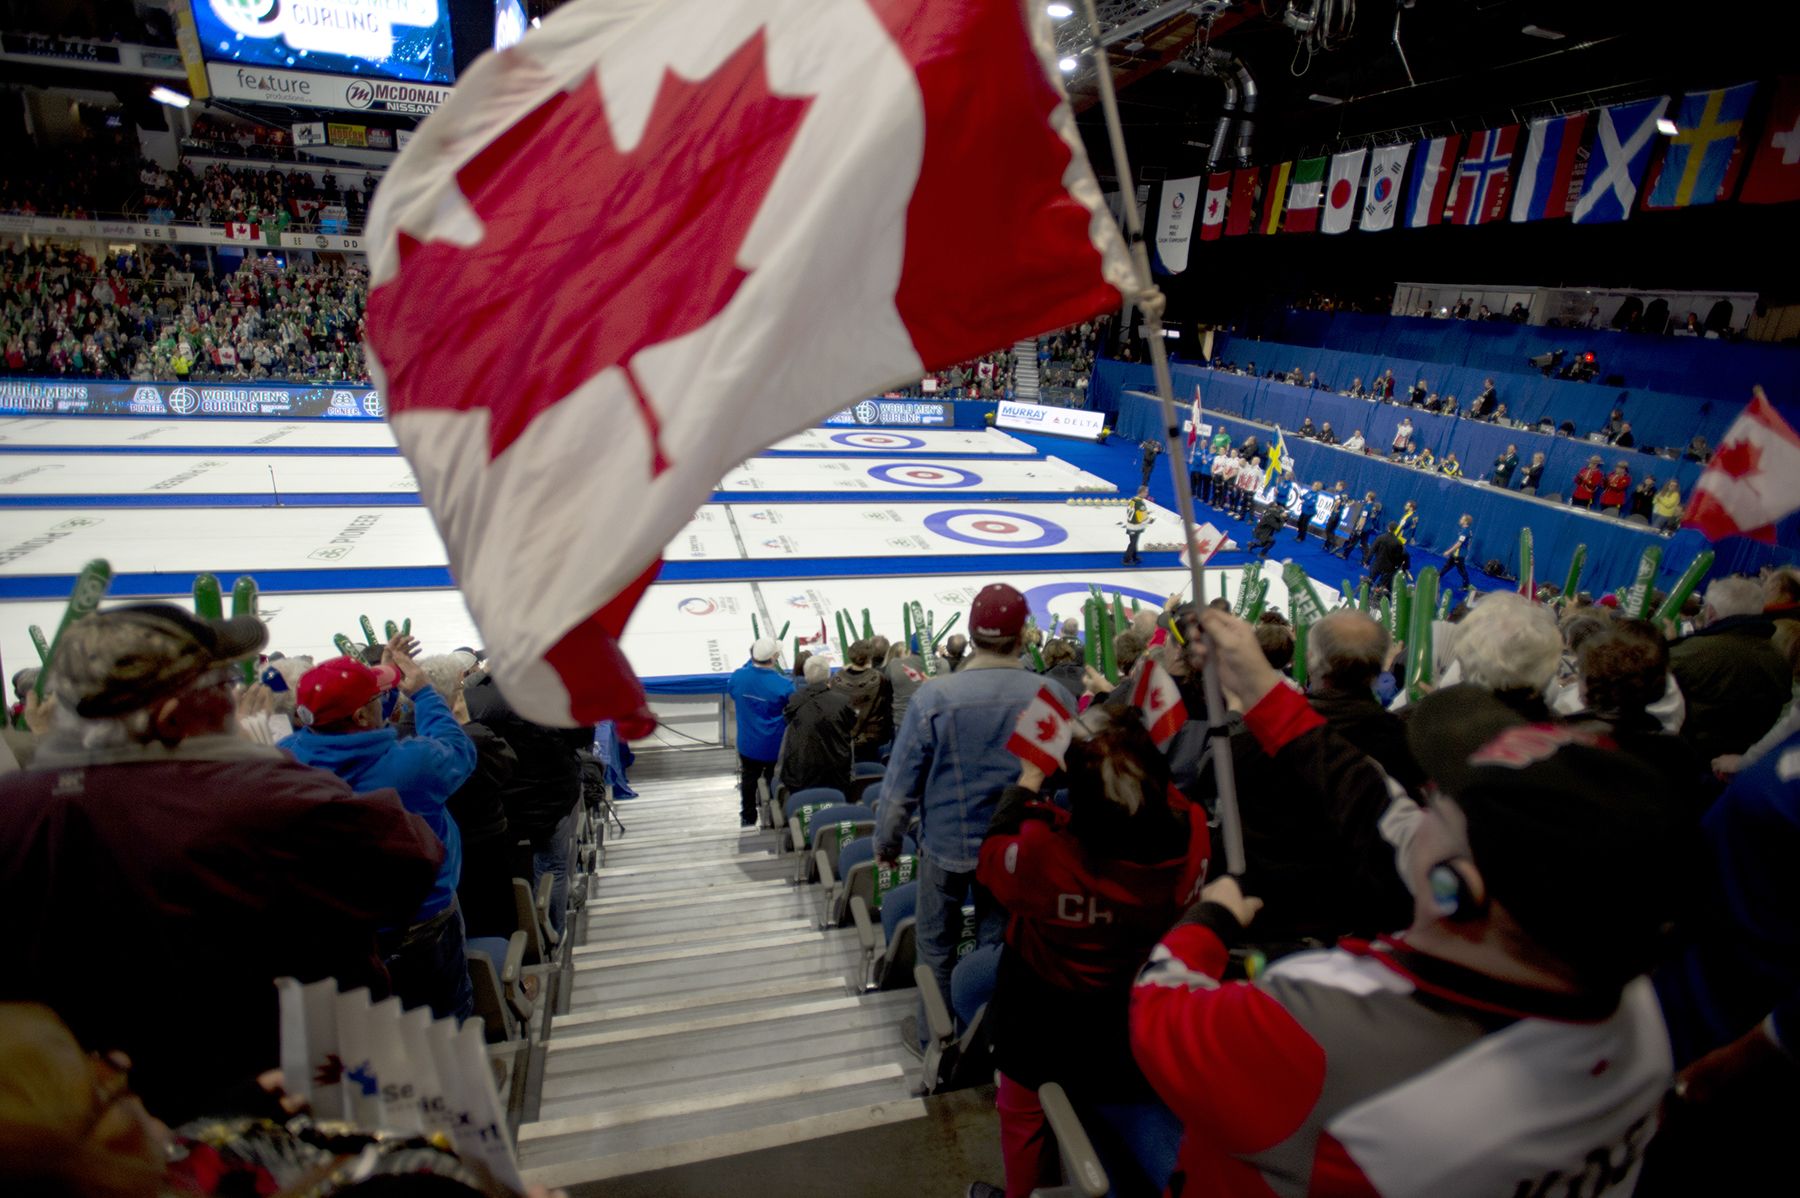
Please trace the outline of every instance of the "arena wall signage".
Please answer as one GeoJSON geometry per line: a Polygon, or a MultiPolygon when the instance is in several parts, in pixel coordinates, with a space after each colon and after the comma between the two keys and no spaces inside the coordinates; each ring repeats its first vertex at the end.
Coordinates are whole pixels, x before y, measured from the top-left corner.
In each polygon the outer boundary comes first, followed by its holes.
{"type": "Polygon", "coordinates": [[[1088,439],[1097,438],[1105,426],[1105,415],[1099,412],[1003,400],[997,407],[996,427],[1088,439]]]}
{"type": "Polygon", "coordinates": [[[943,425],[951,422],[948,405],[940,402],[876,399],[869,399],[834,414],[821,423],[829,427],[895,425],[908,426],[943,425]]]}
{"type": "MultiPolygon", "coordinates": [[[[95,221],[8,215],[0,215],[0,233],[19,233],[58,237],[91,238],[113,241],[145,241],[165,243],[246,246],[245,242],[228,238],[223,228],[133,222],[95,221]]],[[[364,253],[363,237],[350,235],[290,231],[278,235],[279,247],[345,253],[364,253]]],[[[248,243],[246,248],[269,244],[266,237],[264,241],[248,243]]]]}
{"type": "Polygon", "coordinates": [[[46,380],[0,380],[0,415],[38,415],[49,413],[92,415],[229,416],[244,417],[384,419],[385,409],[379,390],[364,386],[254,384],[224,385],[197,383],[89,383],[46,380]]]}
{"type": "Polygon", "coordinates": [[[429,83],[337,75],[214,62],[208,64],[207,75],[213,95],[219,98],[346,111],[365,111],[424,115],[435,111],[449,96],[451,88],[429,83]]]}

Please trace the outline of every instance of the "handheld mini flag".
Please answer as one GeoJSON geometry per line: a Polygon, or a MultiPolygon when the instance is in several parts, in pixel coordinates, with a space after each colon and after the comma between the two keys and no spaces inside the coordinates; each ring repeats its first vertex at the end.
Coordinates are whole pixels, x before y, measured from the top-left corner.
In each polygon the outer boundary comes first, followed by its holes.
{"type": "Polygon", "coordinates": [[[660,564],[660,551],[728,469],[763,447],[859,397],[1116,306],[1137,287],[1129,253],[1108,213],[1063,93],[1047,15],[1016,0],[952,0],[820,6],[760,0],[665,0],[658,4],[567,4],[508,50],[479,58],[386,174],[367,230],[372,282],[366,321],[372,371],[491,657],[493,676],[522,716],[562,726],[617,717],[629,737],[652,727],[642,688],[617,639],[660,564]],[[971,178],[1007,180],[978,205],[967,202],[971,178]],[[943,290],[951,276],[982,278],[983,287],[943,290]],[[830,355],[797,352],[819,342],[837,347],[830,355]]]}
{"type": "Polygon", "coordinates": [[[1750,404],[1732,424],[1692,492],[1682,524],[1699,530],[1710,542],[1737,534],[1772,544],[1776,542],[1775,524],[1800,509],[1800,436],[1781,416],[1758,387],[1750,404]]]}
{"type": "Polygon", "coordinates": [[[1132,705],[1142,710],[1144,727],[1160,750],[1165,748],[1187,720],[1186,710],[1179,689],[1163,667],[1152,658],[1138,672],[1132,695],[1132,705]]]}
{"type": "Polygon", "coordinates": [[[1048,776],[1063,768],[1066,751],[1072,739],[1072,718],[1064,706],[1047,686],[1042,688],[1022,712],[1005,746],[1008,752],[1036,766],[1048,776]]]}

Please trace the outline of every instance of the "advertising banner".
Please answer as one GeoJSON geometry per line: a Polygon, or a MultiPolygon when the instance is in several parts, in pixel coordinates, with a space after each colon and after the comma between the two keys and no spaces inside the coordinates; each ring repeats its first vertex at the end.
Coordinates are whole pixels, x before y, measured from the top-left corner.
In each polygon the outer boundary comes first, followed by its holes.
{"type": "Polygon", "coordinates": [[[385,407],[378,390],[364,386],[249,384],[88,383],[52,380],[0,379],[0,415],[40,415],[52,413],[88,415],[155,416],[210,416],[302,418],[385,418],[385,407]]]}
{"type": "Polygon", "coordinates": [[[213,95],[220,98],[347,111],[357,110],[425,115],[434,111],[448,98],[451,88],[434,84],[336,75],[214,62],[208,64],[208,78],[213,95]]]}
{"type": "Polygon", "coordinates": [[[944,425],[950,422],[949,407],[942,402],[879,399],[870,399],[840,411],[825,419],[822,424],[830,427],[896,425],[907,426],[944,425]]]}
{"type": "Polygon", "coordinates": [[[998,405],[996,423],[997,427],[1089,439],[1097,438],[1105,426],[1104,413],[1012,401],[1003,401],[998,405]]]}

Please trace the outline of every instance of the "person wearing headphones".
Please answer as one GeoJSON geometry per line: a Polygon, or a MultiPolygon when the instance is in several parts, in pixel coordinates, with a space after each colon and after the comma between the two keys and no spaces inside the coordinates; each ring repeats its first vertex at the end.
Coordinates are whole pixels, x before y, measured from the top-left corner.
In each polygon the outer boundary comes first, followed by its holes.
{"type": "Polygon", "coordinates": [[[1295,800],[1321,803],[1337,823],[1348,851],[1383,833],[1396,844],[1391,862],[1414,895],[1414,916],[1405,931],[1281,958],[1252,981],[1223,981],[1229,951],[1261,908],[1230,876],[1214,881],[1154,950],[1135,987],[1130,1018],[1134,1054],[1146,1078],[1185,1126],[1172,1193],[1242,1195],[1294,1192],[1398,1195],[1546,1193],[1589,1177],[1593,1193],[1631,1194],[1674,1071],[1667,1030],[1646,972],[1664,952],[1666,931],[1690,894],[1683,868],[1694,837],[1693,816],[1667,778],[1589,729],[1527,722],[1487,693],[1451,686],[1417,703],[1407,737],[1432,782],[1426,807],[1384,798],[1386,776],[1320,718],[1264,659],[1252,628],[1225,612],[1199,612],[1223,686],[1243,706],[1245,722],[1265,753],[1290,766],[1303,789],[1295,800]]]}

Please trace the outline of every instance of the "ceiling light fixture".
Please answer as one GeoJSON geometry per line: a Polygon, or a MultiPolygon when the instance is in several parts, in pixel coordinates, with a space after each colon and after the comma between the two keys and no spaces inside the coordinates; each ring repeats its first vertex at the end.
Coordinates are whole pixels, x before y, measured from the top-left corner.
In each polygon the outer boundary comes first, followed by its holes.
{"type": "Polygon", "coordinates": [[[1316,93],[1312,93],[1308,98],[1312,102],[1329,105],[1336,105],[1344,103],[1342,98],[1316,93]]]}
{"type": "Polygon", "coordinates": [[[1656,129],[1659,134],[1671,137],[1676,136],[1679,131],[1675,121],[1666,117],[1657,119],[1656,129]]]}
{"type": "Polygon", "coordinates": [[[1533,24],[1527,24],[1520,30],[1523,35],[1550,41],[1564,40],[1567,35],[1559,31],[1549,29],[1533,24]]]}
{"type": "Polygon", "coordinates": [[[1060,70],[1066,74],[1073,73],[1078,67],[1078,60],[1073,56],[1065,56],[1059,60],[1058,65],[1060,70]]]}
{"type": "Polygon", "coordinates": [[[159,85],[151,89],[150,97],[163,104],[176,108],[185,109],[191,104],[191,97],[159,85]]]}
{"type": "Polygon", "coordinates": [[[1046,9],[1048,16],[1056,20],[1066,19],[1073,15],[1073,9],[1070,5],[1063,3],[1049,3],[1046,9]]]}

